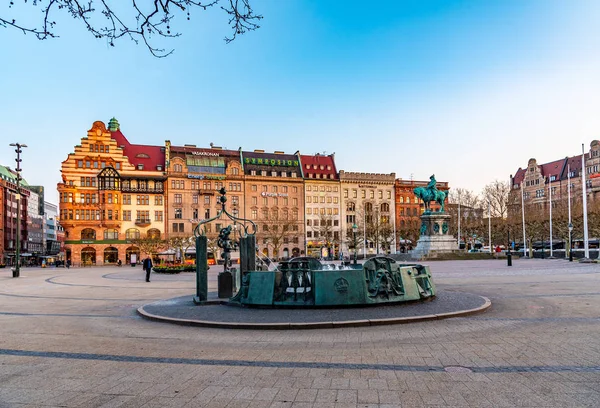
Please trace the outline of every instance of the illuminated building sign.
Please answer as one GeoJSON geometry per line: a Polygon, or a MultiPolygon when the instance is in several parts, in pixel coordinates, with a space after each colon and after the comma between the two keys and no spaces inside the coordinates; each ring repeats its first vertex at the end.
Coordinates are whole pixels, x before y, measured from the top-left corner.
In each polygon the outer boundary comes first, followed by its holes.
{"type": "Polygon", "coordinates": [[[264,197],[288,197],[288,194],[286,193],[275,193],[263,192],[260,194],[264,197]]]}
{"type": "Polygon", "coordinates": [[[358,185],[359,188],[367,188],[374,189],[378,188],[376,186],[368,185],[358,185]]]}
{"type": "Polygon", "coordinates": [[[188,173],[187,178],[195,179],[199,179],[218,180],[225,180],[226,178],[225,176],[211,175],[191,174],[189,174],[188,173]]]}
{"type": "Polygon", "coordinates": [[[191,154],[198,156],[210,156],[217,157],[220,155],[216,152],[197,151],[192,151],[191,154]]]}
{"type": "Polygon", "coordinates": [[[245,158],[244,161],[245,164],[267,165],[274,166],[299,166],[299,160],[288,160],[261,158],[245,158]]]}

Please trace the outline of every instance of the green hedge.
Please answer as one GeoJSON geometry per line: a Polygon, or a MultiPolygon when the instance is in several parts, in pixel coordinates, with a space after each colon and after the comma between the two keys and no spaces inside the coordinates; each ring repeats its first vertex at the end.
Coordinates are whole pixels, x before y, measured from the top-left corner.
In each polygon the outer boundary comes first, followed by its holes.
{"type": "Polygon", "coordinates": [[[196,269],[195,265],[175,265],[171,266],[157,266],[153,267],[153,271],[157,273],[173,274],[177,274],[183,272],[192,272],[196,270],[196,269]]]}

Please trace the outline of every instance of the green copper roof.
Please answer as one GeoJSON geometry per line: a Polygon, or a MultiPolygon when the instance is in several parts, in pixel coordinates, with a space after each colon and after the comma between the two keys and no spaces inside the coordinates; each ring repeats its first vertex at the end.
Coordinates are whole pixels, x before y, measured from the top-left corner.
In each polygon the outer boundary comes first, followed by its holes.
{"type": "Polygon", "coordinates": [[[114,132],[118,130],[120,125],[116,118],[112,117],[114,118],[111,118],[108,124],[109,131],[114,132]]]}
{"type": "MultiPolygon", "coordinates": [[[[11,172],[7,167],[0,165],[0,178],[9,181],[13,183],[16,183],[16,175],[11,172]]],[[[23,179],[22,178],[20,184],[24,186],[28,186],[28,183],[23,179]]]]}

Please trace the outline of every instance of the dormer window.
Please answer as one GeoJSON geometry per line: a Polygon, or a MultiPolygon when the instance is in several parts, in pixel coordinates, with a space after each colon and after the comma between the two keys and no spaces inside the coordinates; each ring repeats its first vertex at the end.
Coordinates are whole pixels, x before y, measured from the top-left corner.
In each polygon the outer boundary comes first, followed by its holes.
{"type": "Polygon", "coordinates": [[[137,167],[138,170],[142,170],[144,169],[144,165],[142,164],[138,164],[137,167]]]}
{"type": "Polygon", "coordinates": [[[157,165],[157,169],[158,171],[162,171],[162,165],[157,165]]]}

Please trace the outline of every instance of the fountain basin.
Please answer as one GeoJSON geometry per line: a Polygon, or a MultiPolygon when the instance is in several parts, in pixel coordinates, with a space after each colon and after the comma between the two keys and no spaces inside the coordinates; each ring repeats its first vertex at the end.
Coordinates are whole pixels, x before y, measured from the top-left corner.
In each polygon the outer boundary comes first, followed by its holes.
{"type": "Polygon", "coordinates": [[[429,267],[417,264],[400,264],[391,258],[380,256],[369,259],[362,265],[353,265],[344,269],[312,269],[317,265],[301,261],[282,262],[276,271],[249,271],[244,275],[241,288],[237,295],[230,299],[230,303],[236,303],[249,306],[292,307],[350,306],[376,305],[428,299],[436,295],[429,267]]]}

